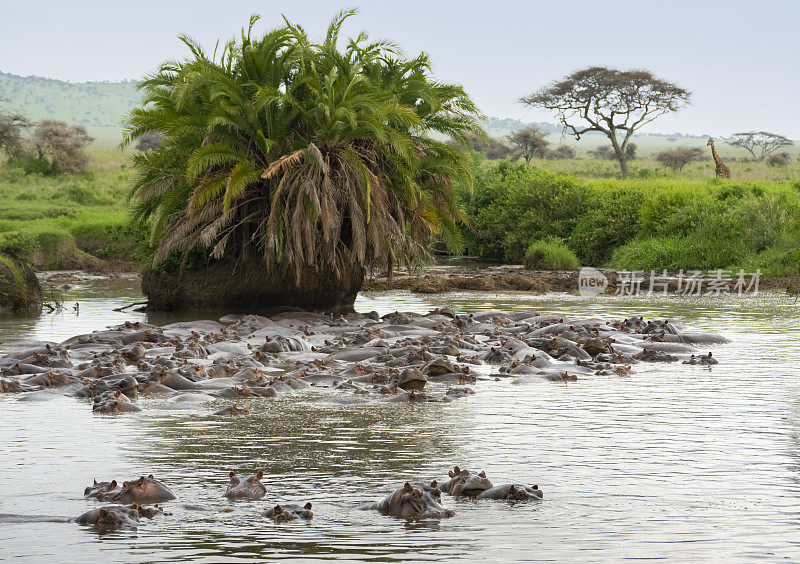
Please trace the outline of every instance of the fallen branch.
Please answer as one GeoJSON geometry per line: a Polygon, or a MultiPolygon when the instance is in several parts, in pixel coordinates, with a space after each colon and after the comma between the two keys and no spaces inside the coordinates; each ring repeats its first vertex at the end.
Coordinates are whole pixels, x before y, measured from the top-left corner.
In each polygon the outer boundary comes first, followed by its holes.
{"type": "Polygon", "coordinates": [[[141,305],[147,305],[148,303],[147,301],[144,301],[140,302],[135,302],[118,308],[114,308],[113,311],[118,312],[122,312],[131,307],[141,305]]]}

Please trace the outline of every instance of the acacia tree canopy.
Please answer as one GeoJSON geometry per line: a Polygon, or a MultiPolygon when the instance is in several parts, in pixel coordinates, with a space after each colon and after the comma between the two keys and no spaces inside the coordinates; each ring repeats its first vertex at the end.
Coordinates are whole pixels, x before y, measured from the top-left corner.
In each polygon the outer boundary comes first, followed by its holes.
{"type": "Polygon", "coordinates": [[[726,140],[729,145],[742,148],[748,151],[756,161],[763,161],[767,156],[784,147],[792,146],[794,142],[785,136],[764,131],[736,132],[731,138],[726,140]]]}
{"type": "Polygon", "coordinates": [[[508,136],[508,141],[515,149],[516,156],[520,156],[525,159],[526,163],[536,156],[543,157],[550,143],[546,139],[547,134],[534,125],[530,125],[513,133],[508,136]]]}
{"type": "Polygon", "coordinates": [[[633,70],[625,71],[604,67],[590,67],[575,72],[521,99],[521,102],[531,106],[555,111],[556,116],[563,126],[579,140],[583,134],[593,131],[601,132],[609,138],[623,173],[628,172],[626,151],[629,141],[634,132],[664,114],[677,111],[690,101],[691,93],[674,84],[656,77],[647,70],[633,70]]]}

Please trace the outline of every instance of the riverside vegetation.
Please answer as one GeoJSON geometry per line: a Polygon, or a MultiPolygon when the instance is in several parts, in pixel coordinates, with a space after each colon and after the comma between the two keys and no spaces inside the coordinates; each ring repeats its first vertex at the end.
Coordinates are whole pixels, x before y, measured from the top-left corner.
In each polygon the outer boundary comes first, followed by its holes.
{"type": "MultiPolygon", "coordinates": [[[[699,174],[708,163],[695,163],[680,173],[644,167],[641,160],[627,179],[603,174],[607,162],[585,159],[533,162],[528,166],[507,161],[488,161],[476,152],[474,160],[475,180],[473,188],[455,187],[468,218],[461,226],[465,252],[490,260],[520,263],[535,269],[573,269],[581,265],[604,266],[620,269],[667,270],[760,268],[765,276],[781,277],[796,276],[800,270],[800,225],[800,180],[795,180],[795,166],[778,170],[763,163],[733,163],[735,167],[752,169],[762,179],[718,181],[699,174]]],[[[125,153],[102,148],[93,148],[91,169],[85,174],[52,176],[25,172],[9,163],[0,164],[0,255],[6,264],[17,258],[32,265],[34,269],[84,269],[103,272],[114,268],[136,269],[148,253],[145,230],[131,222],[127,196],[131,177],[125,153]]]]}

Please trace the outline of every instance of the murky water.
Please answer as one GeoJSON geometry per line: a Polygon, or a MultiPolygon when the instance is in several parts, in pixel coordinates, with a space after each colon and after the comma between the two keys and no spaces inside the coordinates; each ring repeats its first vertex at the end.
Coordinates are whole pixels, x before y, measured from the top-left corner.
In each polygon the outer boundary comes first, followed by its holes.
{"type": "MultiPolygon", "coordinates": [[[[71,523],[3,524],[0,528],[0,558],[67,561],[98,559],[108,561],[334,559],[373,561],[486,560],[617,561],[624,559],[709,560],[800,560],[800,305],[777,296],[722,301],[583,299],[577,297],[460,293],[426,296],[395,292],[363,294],[355,306],[360,311],[428,310],[446,304],[462,312],[492,309],[526,309],[616,319],[632,314],[678,319],[696,328],[721,332],[733,341],[713,349],[721,364],[710,369],[676,364],[638,365],[632,378],[598,376],[562,385],[546,381],[518,386],[505,382],[478,382],[476,395],[448,404],[337,405],[312,392],[249,403],[251,417],[232,419],[157,409],[159,400],[143,400],[143,412],[114,418],[95,416],[87,402],[59,396],[44,402],[14,395],[0,396],[0,513],[73,517],[94,506],[81,497],[92,477],[126,479],[153,472],[180,496],[169,508],[173,515],[145,523],[137,530],[100,535],[71,523]],[[377,500],[403,481],[441,479],[453,464],[486,470],[495,483],[511,481],[537,483],[546,494],[543,502],[511,506],[505,503],[444,499],[457,516],[443,521],[411,523],[355,509],[362,502],[377,500]],[[262,501],[230,503],[222,496],[229,470],[243,471],[263,468],[268,492],[262,501]],[[274,502],[313,502],[316,515],[312,522],[276,525],[260,515],[274,502]]],[[[67,304],[79,302],[79,309],[33,319],[0,317],[0,340],[23,337],[56,340],[130,319],[146,320],[145,314],[110,311],[140,298],[130,280],[82,285],[67,292],[67,304]]]]}

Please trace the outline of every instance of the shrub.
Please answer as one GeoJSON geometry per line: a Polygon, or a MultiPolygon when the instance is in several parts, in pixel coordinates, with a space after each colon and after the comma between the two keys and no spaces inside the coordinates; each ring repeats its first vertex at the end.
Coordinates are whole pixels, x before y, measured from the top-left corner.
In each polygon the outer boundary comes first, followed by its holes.
{"type": "Polygon", "coordinates": [[[479,174],[476,180],[474,192],[466,194],[461,193],[466,210],[472,219],[474,231],[468,232],[465,238],[468,252],[492,259],[505,260],[520,263],[531,240],[549,237],[568,238],[579,217],[584,213],[587,202],[586,189],[572,176],[505,162],[479,174]]]}
{"type": "Polygon", "coordinates": [[[676,172],[682,171],[685,166],[691,162],[699,161],[702,157],[703,153],[702,149],[698,147],[676,147],[661,151],[654,157],[659,163],[670,168],[676,172]]]}
{"type": "Polygon", "coordinates": [[[526,251],[523,264],[528,269],[553,270],[577,270],[580,266],[580,262],[573,252],[559,239],[550,238],[542,240],[536,240],[531,242],[526,251]]]}
{"type": "Polygon", "coordinates": [[[575,150],[571,147],[566,145],[560,145],[555,149],[548,149],[544,154],[544,158],[550,160],[559,160],[574,159],[576,158],[576,154],[575,150]]]}
{"type": "Polygon", "coordinates": [[[790,155],[787,151],[774,154],[770,155],[767,159],[768,166],[788,166],[792,160],[790,155]]]}

